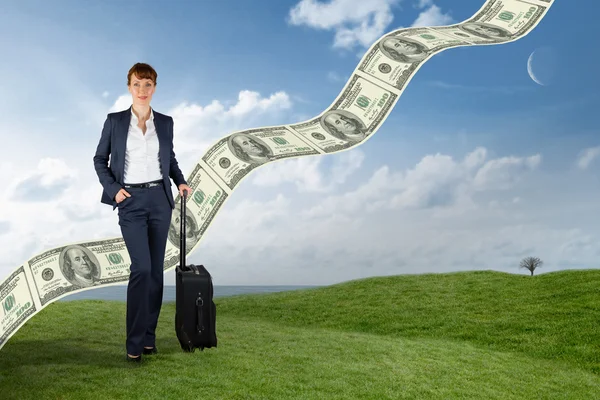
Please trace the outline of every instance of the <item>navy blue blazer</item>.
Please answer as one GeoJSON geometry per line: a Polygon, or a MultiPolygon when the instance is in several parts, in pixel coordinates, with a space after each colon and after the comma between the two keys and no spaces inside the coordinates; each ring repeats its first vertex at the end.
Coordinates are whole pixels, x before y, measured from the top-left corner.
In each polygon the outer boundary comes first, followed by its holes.
{"type": "MultiPolygon", "coordinates": [[[[125,159],[126,143],[131,117],[131,106],[126,110],[108,114],[104,124],[100,140],[93,159],[96,172],[100,182],[104,189],[101,196],[101,202],[113,206],[113,210],[118,206],[115,197],[124,184],[123,180],[125,159]]],[[[160,168],[163,178],[163,186],[172,208],[176,208],[171,190],[172,184],[169,178],[173,179],[177,187],[181,184],[187,183],[178,165],[173,149],[173,121],[172,117],[156,112],[153,108],[154,122],[159,143],[159,154],[160,168]]]]}

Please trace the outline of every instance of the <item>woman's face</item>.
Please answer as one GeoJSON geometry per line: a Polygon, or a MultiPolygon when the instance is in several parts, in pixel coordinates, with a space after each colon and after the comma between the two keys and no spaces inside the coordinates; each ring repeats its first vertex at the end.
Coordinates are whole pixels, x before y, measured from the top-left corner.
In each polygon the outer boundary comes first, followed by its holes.
{"type": "Polygon", "coordinates": [[[129,86],[129,90],[132,95],[132,100],[134,105],[148,106],[150,103],[155,90],[155,86],[151,79],[138,79],[134,73],[131,78],[131,81],[129,86]]]}

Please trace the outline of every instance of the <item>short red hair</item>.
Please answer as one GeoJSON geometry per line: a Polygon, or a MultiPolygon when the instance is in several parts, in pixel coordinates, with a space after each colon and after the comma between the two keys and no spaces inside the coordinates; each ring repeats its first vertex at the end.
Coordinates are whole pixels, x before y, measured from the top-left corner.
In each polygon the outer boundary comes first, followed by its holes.
{"type": "Polygon", "coordinates": [[[138,79],[149,79],[153,81],[155,86],[157,82],[157,73],[153,67],[148,64],[144,63],[135,63],[130,69],[127,76],[127,85],[129,86],[131,83],[131,78],[134,73],[138,79]]]}

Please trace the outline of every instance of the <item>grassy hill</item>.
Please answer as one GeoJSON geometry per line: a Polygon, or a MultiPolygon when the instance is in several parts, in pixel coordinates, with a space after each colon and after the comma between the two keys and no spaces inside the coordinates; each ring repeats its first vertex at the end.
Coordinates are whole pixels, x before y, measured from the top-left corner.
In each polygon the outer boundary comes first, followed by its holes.
{"type": "Polygon", "coordinates": [[[565,360],[600,375],[600,270],[563,271],[536,276],[514,275],[491,271],[481,271],[440,274],[410,275],[364,279],[300,292],[287,292],[265,295],[231,297],[220,304],[219,311],[227,315],[256,318],[296,326],[322,328],[408,338],[437,338],[446,340],[465,341],[497,350],[521,352],[535,357],[565,360]]]}
{"type": "Polygon", "coordinates": [[[302,399],[430,399],[452,398],[493,399],[523,399],[538,398],[583,399],[600,398],[600,270],[556,272],[532,276],[486,271],[382,277],[352,281],[327,287],[277,293],[244,295],[216,299],[219,348],[188,354],[182,352],[174,334],[174,303],[164,304],[159,323],[157,344],[160,354],[146,358],[140,367],[124,363],[125,304],[120,302],[88,301],[53,303],[28,322],[0,352],[0,399],[52,398],[119,398],[302,399]]]}

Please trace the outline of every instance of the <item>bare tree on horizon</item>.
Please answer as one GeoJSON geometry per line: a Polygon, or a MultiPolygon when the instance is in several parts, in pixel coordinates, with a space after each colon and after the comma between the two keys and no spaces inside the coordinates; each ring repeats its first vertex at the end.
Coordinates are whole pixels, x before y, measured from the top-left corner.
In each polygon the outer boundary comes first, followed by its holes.
{"type": "Polygon", "coordinates": [[[543,261],[536,257],[527,257],[522,260],[520,264],[520,268],[524,268],[528,269],[531,273],[532,277],[535,269],[542,266],[543,262],[543,261]]]}

